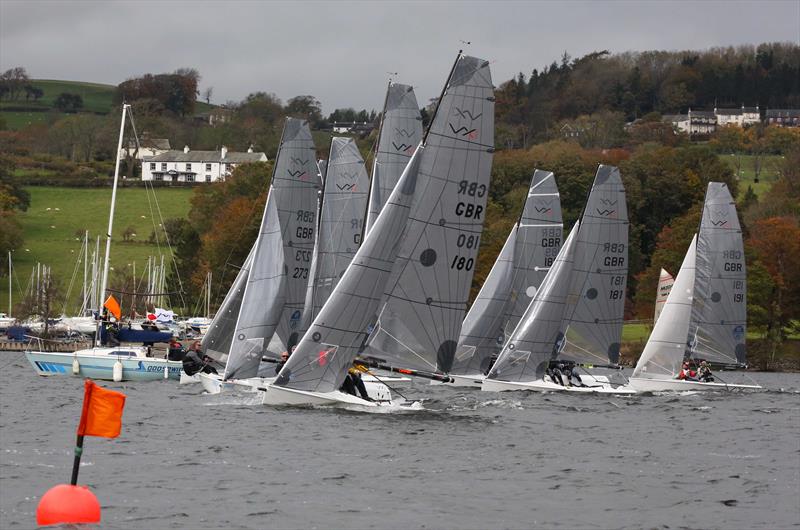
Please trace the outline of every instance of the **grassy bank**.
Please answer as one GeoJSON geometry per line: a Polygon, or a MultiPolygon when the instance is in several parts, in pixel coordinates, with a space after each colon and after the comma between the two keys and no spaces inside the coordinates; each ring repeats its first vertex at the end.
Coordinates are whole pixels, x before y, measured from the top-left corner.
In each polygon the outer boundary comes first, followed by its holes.
{"type": "Polygon", "coordinates": [[[738,199],[742,198],[750,185],[758,197],[769,189],[779,176],[778,169],[783,160],[783,156],[777,155],[761,156],[761,171],[759,177],[759,182],[755,183],[755,171],[757,160],[755,156],[751,155],[719,155],[720,159],[731,167],[736,173],[737,158],[740,162],[739,175],[738,199]]]}
{"type": "MultiPolygon", "coordinates": [[[[33,268],[38,261],[51,267],[54,275],[62,279],[65,289],[73,273],[81,247],[80,232],[88,229],[92,238],[104,235],[107,227],[111,189],[86,189],[43,187],[30,187],[31,205],[27,212],[20,215],[24,233],[24,246],[13,254],[13,258],[16,275],[13,279],[15,299],[18,295],[16,281],[23,290],[33,268]]],[[[159,248],[155,245],[147,243],[148,236],[160,222],[152,194],[149,199],[153,205],[155,221],[149,207],[147,192],[144,188],[123,188],[118,191],[114,225],[111,258],[111,266],[120,269],[136,263],[136,271],[143,271],[148,256],[159,254],[159,248]],[[129,242],[123,242],[122,233],[129,227],[133,227],[137,236],[129,242]]],[[[163,218],[184,217],[188,214],[191,189],[162,189],[155,190],[155,196],[160,206],[163,218]]],[[[0,279],[0,311],[7,310],[7,276],[0,279]]],[[[82,265],[77,279],[82,280],[82,265]]],[[[73,291],[81,290],[78,284],[73,291]]]]}

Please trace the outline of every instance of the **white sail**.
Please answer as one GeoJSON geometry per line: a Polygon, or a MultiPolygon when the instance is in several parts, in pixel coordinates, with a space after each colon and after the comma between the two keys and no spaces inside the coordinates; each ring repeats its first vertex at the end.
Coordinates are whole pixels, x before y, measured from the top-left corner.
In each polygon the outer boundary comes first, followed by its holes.
{"type": "Polygon", "coordinates": [[[570,306],[565,321],[567,342],[560,358],[583,363],[618,363],[624,315],[625,295],[628,266],[628,220],[625,193],[619,170],[614,166],[599,165],[581,220],[581,229],[578,235],[574,270],[570,292],[570,306]]]}
{"type": "Polygon", "coordinates": [[[420,146],[406,168],[399,182],[370,232],[357,252],[351,263],[281,371],[274,385],[299,390],[317,392],[330,392],[339,389],[349,368],[368,337],[366,330],[373,319],[396,259],[400,244],[400,239],[409,216],[411,202],[418,190],[416,184],[420,159],[424,148],[420,146]]]}
{"type": "Polygon", "coordinates": [[[421,191],[415,195],[408,223],[403,234],[402,245],[378,315],[378,322],[370,342],[368,355],[412,369],[447,372],[451,369],[467,305],[484,220],[494,145],[494,101],[489,62],[472,57],[460,56],[457,60],[425,138],[417,185],[421,191]]]}
{"type": "Polygon", "coordinates": [[[725,183],[709,182],[706,194],[700,228],[697,238],[697,259],[691,327],[689,331],[690,354],[693,358],[721,364],[746,365],[746,269],[742,233],[733,199],[725,183]]]}
{"type": "Polygon", "coordinates": [[[633,372],[633,377],[671,378],[679,373],[684,358],[692,308],[693,293],[695,280],[696,242],[698,236],[694,236],[685,256],[679,272],[657,321],[633,372]]]}
{"type": "Polygon", "coordinates": [[[302,318],[313,255],[317,225],[318,193],[321,188],[321,183],[314,145],[308,123],[304,120],[287,118],[283,133],[279,152],[276,158],[272,182],[281,231],[286,280],[285,302],[277,326],[277,333],[287,349],[295,345],[304,332],[302,318]]]}
{"type": "Polygon", "coordinates": [[[669,272],[662,268],[660,272],[656,294],[654,320],[654,325],[658,319],[669,294],[674,283],[674,277],[669,272]]]}
{"type": "Polygon", "coordinates": [[[242,265],[224,299],[202,339],[201,346],[203,351],[220,362],[226,362],[230,349],[244,294],[244,288],[247,282],[255,245],[251,249],[245,261],[242,265]]]}
{"type": "Polygon", "coordinates": [[[373,168],[370,193],[370,202],[366,221],[365,234],[370,230],[382,208],[395,186],[415,149],[422,139],[422,119],[412,86],[390,82],[387,91],[373,168]]]}
{"type": "Polygon", "coordinates": [[[312,280],[309,284],[310,297],[306,303],[304,320],[310,323],[319,312],[349,265],[360,244],[367,199],[369,182],[363,160],[353,139],[334,137],[332,141],[320,214],[318,234],[315,250],[312,280]]]}
{"type": "Polygon", "coordinates": [[[524,382],[537,380],[542,378],[550,360],[555,359],[564,341],[562,325],[568,305],[567,301],[574,263],[575,254],[580,226],[580,221],[573,228],[553,264],[549,269],[541,286],[535,294],[524,315],[515,329],[489,373],[487,378],[507,381],[524,382]]]}
{"type": "Polygon", "coordinates": [[[450,374],[485,374],[493,356],[499,354],[506,340],[516,327],[560,249],[562,237],[562,223],[560,201],[553,174],[545,171],[535,170],[527,198],[520,218],[513,228],[499,256],[464,321],[454,364],[450,374]]]}

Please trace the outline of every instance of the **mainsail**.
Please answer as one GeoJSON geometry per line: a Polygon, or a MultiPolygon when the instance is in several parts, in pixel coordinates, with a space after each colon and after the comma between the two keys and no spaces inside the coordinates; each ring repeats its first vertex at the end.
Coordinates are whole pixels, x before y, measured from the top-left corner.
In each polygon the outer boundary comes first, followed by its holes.
{"type": "Polygon", "coordinates": [[[565,322],[567,342],[561,354],[562,358],[582,363],[618,363],[624,314],[625,294],[628,266],[628,231],[629,225],[624,189],[618,168],[600,164],[581,219],[581,228],[577,238],[574,269],[570,294],[570,305],[565,322]]]}
{"type": "Polygon", "coordinates": [[[287,118],[278,154],[276,158],[272,184],[276,202],[281,231],[286,279],[285,303],[277,325],[277,334],[288,350],[297,343],[303,332],[302,316],[309,279],[317,225],[318,192],[321,188],[313,141],[308,124],[305,120],[287,118]]]}
{"type": "Polygon", "coordinates": [[[746,273],[742,234],[733,199],[725,183],[709,182],[697,242],[697,256],[692,315],[689,333],[690,354],[694,358],[722,364],[746,364],[746,273]]]}
{"type": "Polygon", "coordinates": [[[321,309],[349,265],[360,244],[369,183],[363,160],[353,138],[332,138],[331,148],[320,215],[318,234],[314,257],[313,280],[309,284],[310,298],[306,303],[304,322],[311,322],[321,309]]]}
{"type": "Polygon", "coordinates": [[[694,236],[685,256],[681,267],[657,321],[633,372],[633,377],[673,377],[679,373],[686,349],[686,342],[692,310],[693,288],[695,280],[696,242],[698,236],[694,236]]]}
{"type": "Polygon", "coordinates": [[[248,278],[255,245],[251,249],[245,261],[242,265],[224,299],[202,339],[201,347],[204,352],[218,361],[225,362],[227,359],[239,314],[244,293],[244,288],[248,278]]]}
{"type": "Polygon", "coordinates": [[[542,378],[550,360],[555,359],[565,339],[562,331],[562,324],[567,308],[567,302],[580,225],[577,221],[560,251],[555,261],[548,271],[540,287],[489,373],[488,378],[509,381],[532,381],[542,378]]]}
{"type": "Polygon", "coordinates": [[[402,237],[402,246],[385,293],[385,301],[379,311],[377,326],[372,335],[368,355],[412,369],[447,372],[451,369],[466,308],[484,220],[494,145],[494,101],[489,62],[472,57],[459,55],[425,137],[417,184],[421,191],[415,195],[410,217],[402,237]]]}
{"type": "Polygon", "coordinates": [[[412,87],[404,84],[390,83],[388,87],[373,167],[373,175],[370,192],[370,201],[365,230],[365,235],[371,229],[384,204],[394,188],[410,158],[422,138],[422,120],[415,95],[412,87]]]}
{"type": "Polygon", "coordinates": [[[674,283],[674,278],[669,272],[662,268],[660,271],[659,279],[657,289],[655,304],[654,324],[658,319],[669,294],[674,283]]]}
{"type": "Polygon", "coordinates": [[[464,321],[451,374],[483,374],[488,369],[492,356],[498,354],[506,340],[516,327],[560,249],[562,237],[562,221],[559,195],[552,172],[535,170],[525,204],[518,223],[514,226],[499,256],[464,321]]]}
{"type": "Polygon", "coordinates": [[[409,216],[411,202],[415,195],[419,163],[424,147],[420,146],[406,168],[399,182],[379,216],[373,229],[367,236],[343,276],[284,366],[274,384],[300,390],[323,392],[338,390],[354,360],[367,338],[366,327],[372,322],[391,272],[400,246],[400,238],[409,216]]]}

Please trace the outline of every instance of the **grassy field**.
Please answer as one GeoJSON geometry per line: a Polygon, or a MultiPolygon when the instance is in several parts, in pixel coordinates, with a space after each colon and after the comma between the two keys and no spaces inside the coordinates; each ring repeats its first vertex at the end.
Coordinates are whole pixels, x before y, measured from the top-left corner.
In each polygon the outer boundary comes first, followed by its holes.
{"type": "MultiPolygon", "coordinates": [[[[770,188],[773,182],[778,179],[778,167],[784,158],[779,155],[772,155],[763,157],[762,164],[762,168],[758,183],[754,183],[755,173],[755,157],[751,155],[738,155],[741,160],[739,179],[738,196],[739,199],[743,197],[747,190],[748,186],[752,186],[755,193],[759,196],[770,188]]],[[[720,155],[719,158],[726,163],[735,171],[737,155],[720,155]]]]}
{"type": "MultiPolygon", "coordinates": [[[[66,290],[73,272],[82,244],[78,232],[88,229],[92,238],[106,234],[111,193],[111,189],[90,189],[30,187],[31,207],[20,216],[24,231],[24,245],[12,255],[17,278],[23,289],[27,282],[32,268],[38,261],[51,267],[54,275],[62,279],[66,290]]],[[[158,255],[158,248],[146,242],[155,225],[148,205],[147,190],[140,188],[125,188],[118,191],[110,266],[120,268],[136,262],[137,276],[144,269],[148,255],[158,255]],[[134,226],[136,233],[135,241],[123,242],[122,234],[128,226],[134,226]]],[[[189,200],[192,189],[156,189],[155,194],[164,219],[175,217],[185,217],[189,209],[189,200]]],[[[6,311],[8,277],[0,277],[0,311],[6,311]]],[[[156,227],[160,222],[153,203],[156,227]]],[[[14,284],[14,297],[19,297],[14,284]]],[[[79,276],[82,282],[82,265],[79,276]]],[[[80,290],[79,286],[72,291],[80,290]]]]}
{"type": "MultiPolygon", "coordinates": [[[[79,94],[83,100],[82,112],[89,112],[99,114],[108,114],[112,108],[114,92],[117,86],[104,84],[74,81],[54,80],[40,80],[31,80],[32,85],[43,90],[43,96],[37,101],[30,100],[26,101],[23,96],[14,101],[3,100],[0,104],[0,115],[5,120],[7,129],[17,130],[36,123],[43,123],[49,120],[54,121],[66,115],[53,108],[53,103],[60,93],[79,94]],[[31,108],[31,111],[8,110],[4,109],[21,107],[31,108]]],[[[195,107],[195,113],[206,112],[216,106],[197,101],[195,107]]]]}

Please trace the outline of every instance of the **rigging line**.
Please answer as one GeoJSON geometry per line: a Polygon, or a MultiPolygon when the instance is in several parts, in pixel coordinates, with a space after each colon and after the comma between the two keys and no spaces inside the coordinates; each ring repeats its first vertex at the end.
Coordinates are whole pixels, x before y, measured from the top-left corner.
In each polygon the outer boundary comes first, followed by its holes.
{"type": "Polygon", "coordinates": [[[179,288],[178,294],[181,302],[181,307],[185,307],[185,301],[183,297],[184,289],[174,252],[169,239],[169,235],[164,224],[164,219],[155,193],[153,190],[154,201],[161,225],[164,229],[164,238],[170,254],[170,261],[174,267],[179,288]]]}
{"type": "MultiPolygon", "coordinates": [[[[71,294],[72,289],[74,285],[79,268],[82,262],[82,251],[78,257],[72,275],[67,291],[65,295],[64,302],[62,309],[62,314],[66,315],[68,302],[71,294]]],[[[84,248],[81,246],[81,250],[84,248]]]]}

